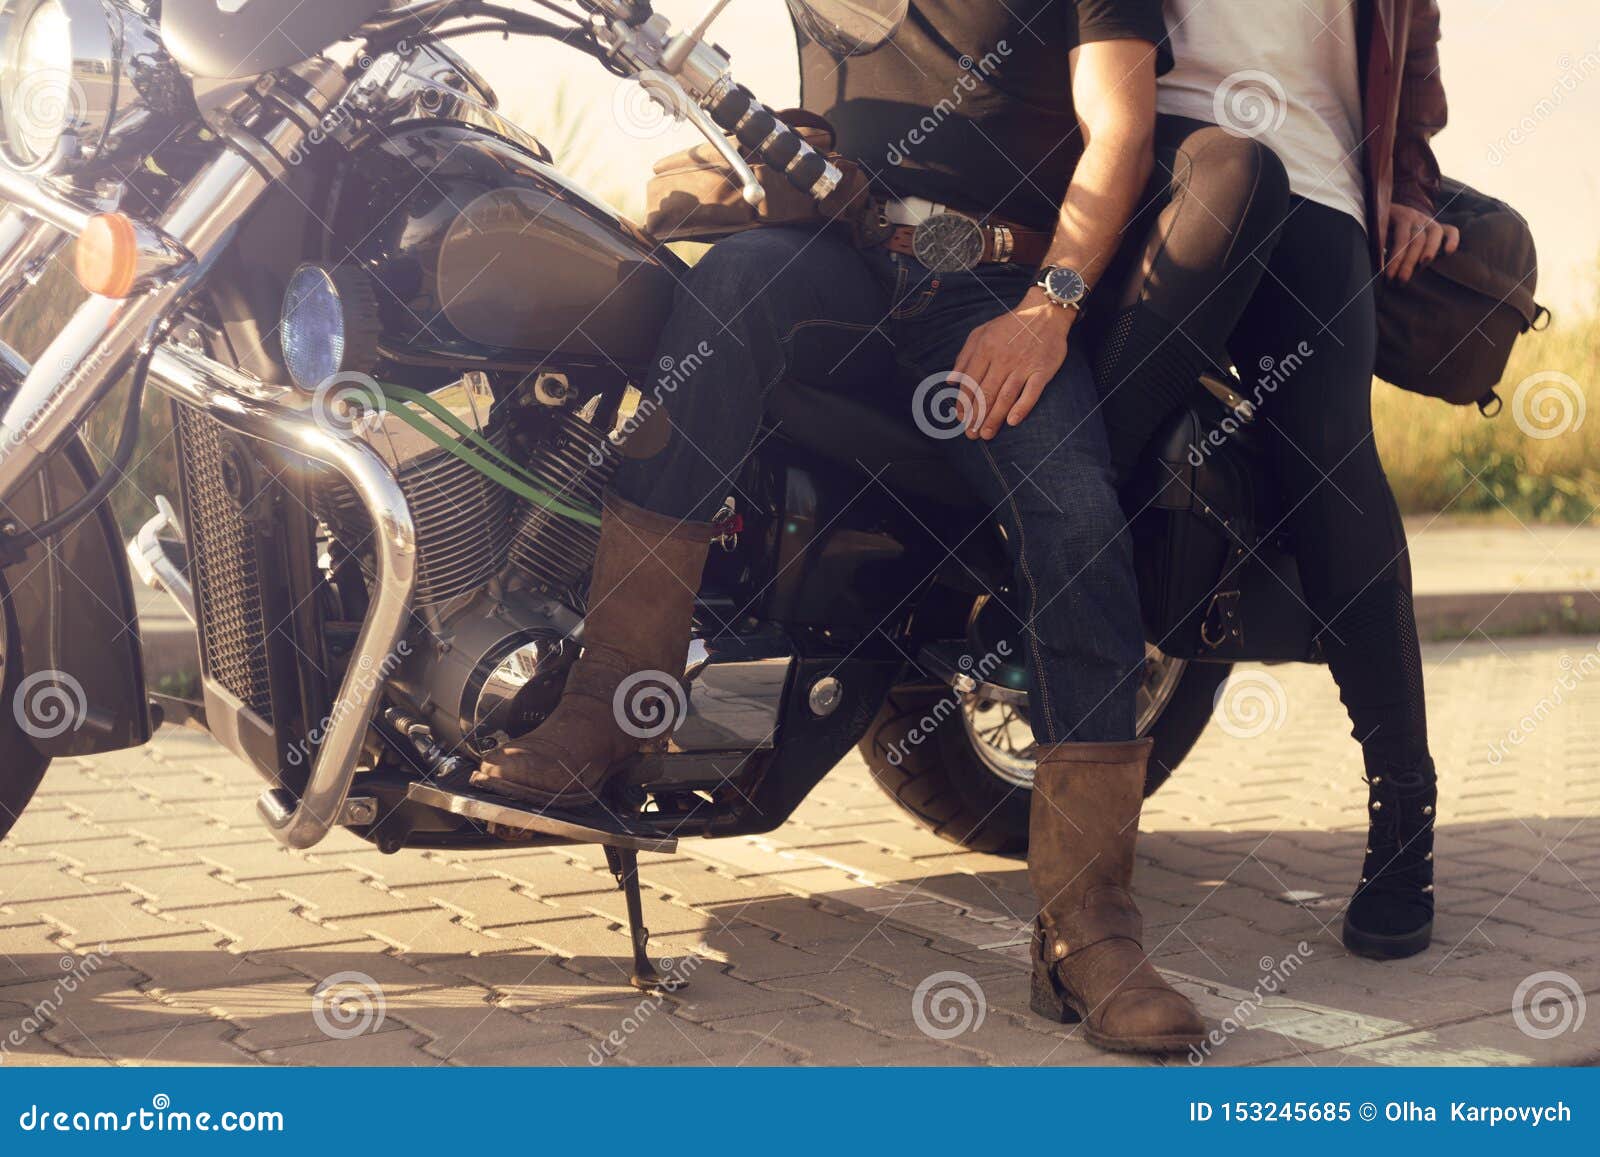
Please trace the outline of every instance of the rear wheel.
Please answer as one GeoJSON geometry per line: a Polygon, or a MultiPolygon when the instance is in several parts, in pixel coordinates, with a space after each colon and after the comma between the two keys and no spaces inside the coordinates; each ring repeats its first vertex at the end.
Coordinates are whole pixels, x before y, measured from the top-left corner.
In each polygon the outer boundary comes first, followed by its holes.
{"type": "MultiPolygon", "coordinates": [[[[905,810],[936,834],[971,850],[1002,854],[1025,853],[1034,768],[1033,739],[1024,708],[973,694],[961,694],[939,683],[901,686],[892,691],[859,748],[879,785],[905,810]]],[[[1139,692],[1138,734],[1155,739],[1146,785],[1146,796],[1158,789],[1197,741],[1212,713],[1215,693],[1230,671],[1229,664],[1192,663],[1170,657],[1148,647],[1145,678],[1139,692]]]]}
{"type": "Polygon", "coordinates": [[[4,838],[29,803],[49,764],[49,760],[37,752],[21,727],[16,697],[23,673],[17,628],[8,590],[0,578],[0,675],[4,675],[0,682],[0,839],[4,838]]]}

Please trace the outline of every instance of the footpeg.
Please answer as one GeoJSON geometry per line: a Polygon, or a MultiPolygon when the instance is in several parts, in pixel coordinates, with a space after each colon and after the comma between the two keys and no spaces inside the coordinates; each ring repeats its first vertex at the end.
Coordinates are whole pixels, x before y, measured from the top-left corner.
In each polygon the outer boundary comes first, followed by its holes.
{"type": "Polygon", "coordinates": [[[620,827],[600,827],[594,816],[577,816],[551,809],[542,809],[467,787],[447,789],[414,781],[407,788],[408,799],[481,823],[489,823],[549,837],[551,842],[605,845],[608,850],[619,849],[634,853],[641,851],[670,853],[676,850],[677,838],[628,832],[620,827]]]}

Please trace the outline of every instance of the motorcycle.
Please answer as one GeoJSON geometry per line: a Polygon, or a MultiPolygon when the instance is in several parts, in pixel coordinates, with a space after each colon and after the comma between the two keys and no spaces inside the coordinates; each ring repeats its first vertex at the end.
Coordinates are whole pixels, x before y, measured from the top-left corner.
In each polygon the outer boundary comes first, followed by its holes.
{"type": "MultiPolygon", "coordinates": [[[[741,85],[705,33],[724,3],[683,32],[641,0],[540,0],[539,15],[484,0],[327,0],[300,5],[204,0],[9,0],[0,91],[0,320],[69,247],[87,296],[31,362],[0,342],[0,672],[0,837],[23,810],[52,760],[142,745],[162,722],[197,724],[263,776],[258,814],[280,844],[304,850],[340,826],[384,850],[599,842],[628,898],[638,982],[652,983],[636,873],[638,851],[671,851],[679,839],[772,831],[854,747],[895,801],[945,838],[1005,854],[1025,848],[1031,774],[1022,652],[999,532],[942,468],[937,446],[896,409],[787,383],[773,401],[773,429],[729,490],[681,684],[646,690],[640,737],[658,738],[609,791],[602,818],[535,813],[467,785],[476,761],[537,725],[554,705],[578,649],[599,498],[618,464],[618,430],[684,367],[654,364],[655,343],[684,267],[678,257],[563,176],[543,144],[499,113],[492,88],[448,42],[467,31],[558,39],[647,90],[719,149],[755,204],[763,190],[728,133],[820,200],[839,175],[741,85]],[[125,545],[104,499],[131,459],[147,386],[171,402],[179,489],[125,545]],[[197,631],[199,695],[151,694],[143,668],[131,576],[170,594],[197,631]],[[122,436],[109,465],[97,470],[81,436],[88,417],[120,381],[130,383],[122,436]]],[[[1152,454],[1134,524],[1152,639],[1142,679],[1139,730],[1155,738],[1151,791],[1179,764],[1204,728],[1232,660],[1305,656],[1308,637],[1285,544],[1243,530],[1273,523],[1243,433],[1194,462],[1196,440],[1248,409],[1199,395],[1152,454]]],[[[870,51],[896,22],[896,5],[803,0],[812,28],[870,51]]]]}

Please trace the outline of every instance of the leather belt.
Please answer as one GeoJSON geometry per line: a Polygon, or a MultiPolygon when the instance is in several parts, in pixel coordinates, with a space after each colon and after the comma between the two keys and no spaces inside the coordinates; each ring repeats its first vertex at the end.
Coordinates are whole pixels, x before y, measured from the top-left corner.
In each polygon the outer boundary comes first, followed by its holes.
{"type": "MultiPolygon", "coordinates": [[[[977,224],[983,240],[982,251],[975,264],[1003,263],[1012,262],[1029,267],[1042,267],[1053,237],[1041,231],[1025,230],[1002,224],[977,224]]],[[[899,225],[893,227],[885,244],[891,252],[914,257],[919,257],[915,237],[922,225],[899,225]]]]}

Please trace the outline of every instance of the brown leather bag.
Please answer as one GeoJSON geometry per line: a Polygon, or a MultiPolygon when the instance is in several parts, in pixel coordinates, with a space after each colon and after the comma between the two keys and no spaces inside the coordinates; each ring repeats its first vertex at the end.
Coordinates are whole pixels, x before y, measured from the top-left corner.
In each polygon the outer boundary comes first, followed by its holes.
{"type": "Polygon", "coordinates": [[[1524,332],[1545,328],[1550,313],[1535,300],[1538,263],[1532,233],[1525,219],[1508,204],[1446,177],[1441,185],[1438,221],[1460,228],[1460,245],[1455,253],[1442,253],[1428,266],[1419,268],[1409,283],[1378,282],[1376,376],[1403,389],[1461,405],[1474,404],[1491,417],[1501,404],[1495,389],[1506,370],[1513,346],[1524,332]]]}
{"type": "Polygon", "coordinates": [[[713,241],[750,228],[779,225],[843,228],[854,235],[869,203],[868,179],[860,166],[834,151],[834,131],[825,119],[803,110],[786,110],[776,114],[844,174],[839,186],[820,203],[748,150],[740,148],[765,190],[766,200],[758,211],[743,199],[740,183],[716,149],[708,142],[658,160],[647,188],[646,230],[660,241],[713,241]]]}

